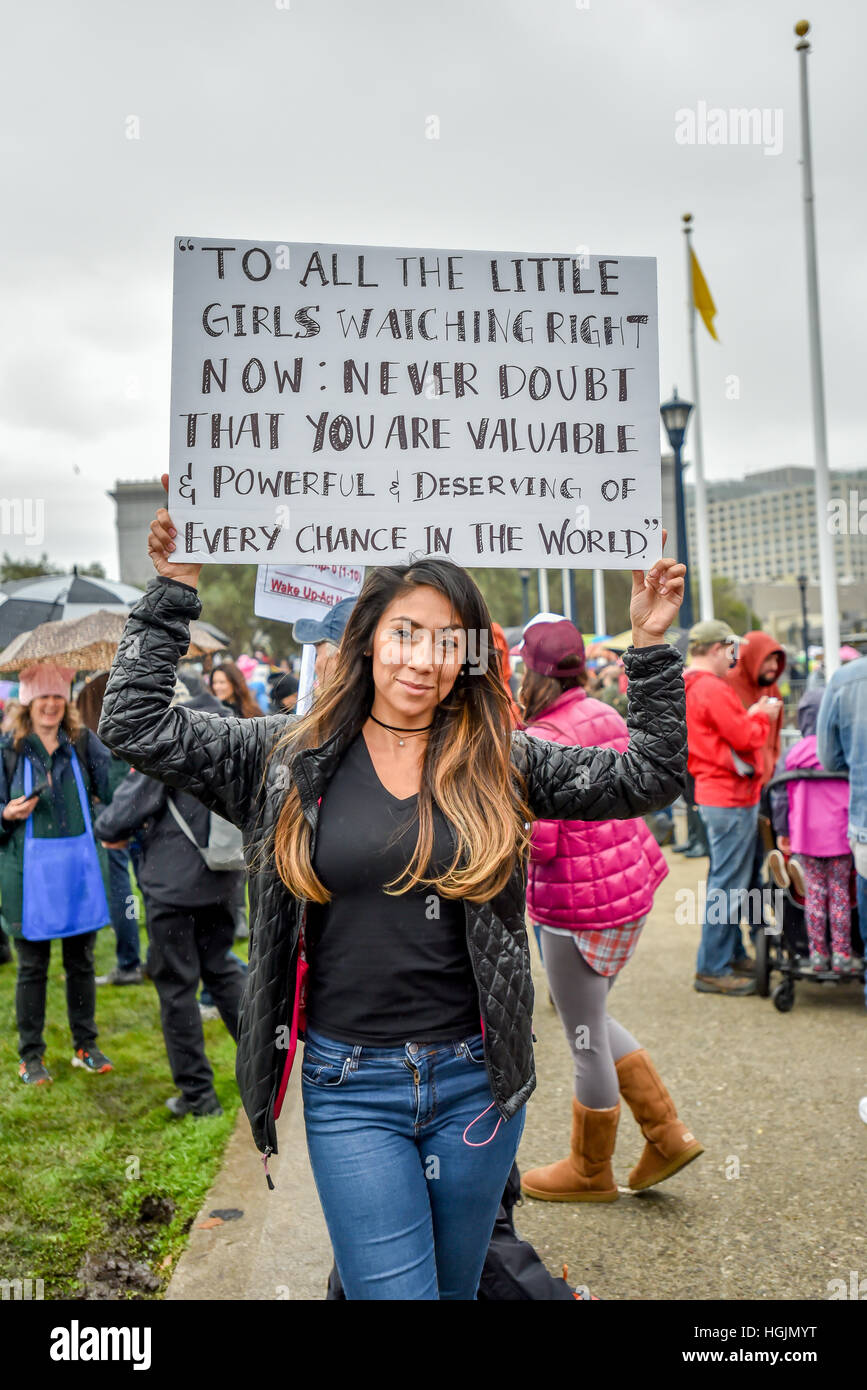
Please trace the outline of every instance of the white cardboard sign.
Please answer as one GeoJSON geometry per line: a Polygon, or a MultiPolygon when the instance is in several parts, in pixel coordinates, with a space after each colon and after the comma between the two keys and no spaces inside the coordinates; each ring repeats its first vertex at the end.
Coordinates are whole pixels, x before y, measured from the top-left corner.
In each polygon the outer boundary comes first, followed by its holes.
{"type": "Polygon", "coordinates": [[[289,623],[302,616],[320,620],[335,605],[345,599],[358,596],[364,578],[364,568],[359,565],[335,565],[291,566],[269,565],[258,567],[254,604],[254,611],[257,616],[289,623]]]}
{"type": "Polygon", "coordinates": [[[169,510],[179,530],[177,559],[279,565],[403,563],[424,554],[439,554],[465,566],[612,568],[642,566],[662,553],[656,270],[653,258],[388,248],[179,238],[175,244],[169,510]]]}

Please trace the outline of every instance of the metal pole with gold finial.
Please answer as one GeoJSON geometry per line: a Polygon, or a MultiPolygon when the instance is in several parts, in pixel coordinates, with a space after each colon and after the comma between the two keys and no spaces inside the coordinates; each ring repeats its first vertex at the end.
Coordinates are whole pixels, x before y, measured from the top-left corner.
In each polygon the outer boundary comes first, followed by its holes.
{"type": "Polygon", "coordinates": [[[815,466],[816,515],[825,674],[828,679],[839,665],[840,627],[833,538],[829,526],[830,482],[829,478],[823,365],[820,326],[814,193],[813,189],[807,63],[810,45],[806,38],[810,28],[809,21],[801,20],[794,27],[798,43],[801,108],[802,176],[806,249],[808,313],[815,466]]]}
{"type": "Polygon", "coordinates": [[[682,217],[686,248],[686,264],[688,299],[688,322],[692,385],[693,414],[692,423],[692,448],[694,468],[694,511],[696,544],[694,553],[698,571],[700,616],[702,621],[714,618],[707,498],[704,470],[702,430],[703,417],[700,407],[696,329],[696,313],[693,280],[691,235],[692,231],[692,214],[686,213],[682,217]]]}

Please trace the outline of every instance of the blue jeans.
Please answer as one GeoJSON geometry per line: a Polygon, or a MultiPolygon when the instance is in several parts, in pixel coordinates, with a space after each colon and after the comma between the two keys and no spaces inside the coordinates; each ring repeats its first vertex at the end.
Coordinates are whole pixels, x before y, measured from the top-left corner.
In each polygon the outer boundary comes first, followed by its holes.
{"type": "Polygon", "coordinates": [[[746,955],[740,927],[741,914],[747,903],[746,895],[751,887],[757,830],[758,804],[748,807],[721,807],[698,805],[698,810],[707,835],[710,857],[707,885],[707,897],[703,913],[701,940],[697,960],[697,974],[720,977],[730,973],[730,962],[746,955]]]}
{"type": "Polygon", "coordinates": [[[130,856],[128,849],[107,849],[109,874],[109,902],[111,921],[116,937],[117,961],[118,968],[125,971],[133,970],[141,964],[140,952],[139,927],[137,917],[137,901],[132,894],[129,870],[130,856]]]}
{"type": "Polygon", "coordinates": [[[302,1069],[302,1092],[309,1157],[342,1282],[348,1300],[474,1300],[505,1183],[516,1154],[524,1123],[524,1110],[498,1125],[480,1035],[445,1043],[406,1043],[401,1047],[381,1048],[335,1042],[307,1029],[302,1069]],[[464,1131],[482,1114],[478,1122],[463,1141],[464,1131]]]}

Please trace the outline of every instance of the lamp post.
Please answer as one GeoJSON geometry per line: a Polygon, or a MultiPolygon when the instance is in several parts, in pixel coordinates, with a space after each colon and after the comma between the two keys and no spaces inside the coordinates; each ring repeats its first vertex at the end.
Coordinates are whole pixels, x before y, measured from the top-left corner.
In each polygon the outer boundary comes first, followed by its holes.
{"type": "Polygon", "coordinates": [[[530,573],[529,569],[520,569],[519,574],[521,583],[522,595],[523,625],[525,628],[530,619],[529,597],[529,589],[530,573]]]}
{"type": "Polygon", "coordinates": [[[675,459],[675,484],[677,523],[677,558],[687,569],[681,613],[681,626],[688,630],[693,626],[694,620],[689,568],[682,452],[688,422],[693,406],[679,398],[675,386],[671,400],[661,405],[660,412],[675,459]]]}
{"type": "Polygon", "coordinates": [[[797,580],[800,592],[802,625],[802,636],[804,651],[804,667],[805,681],[809,670],[809,658],[808,654],[809,642],[809,631],[807,605],[807,588],[808,580],[806,575],[799,575],[797,580]]]}

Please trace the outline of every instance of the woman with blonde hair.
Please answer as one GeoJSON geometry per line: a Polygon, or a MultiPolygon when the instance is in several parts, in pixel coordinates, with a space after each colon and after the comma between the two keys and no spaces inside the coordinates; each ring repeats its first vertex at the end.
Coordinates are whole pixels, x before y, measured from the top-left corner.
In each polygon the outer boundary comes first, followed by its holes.
{"type": "Polygon", "coordinates": [[[174,670],[200,606],[195,590],[201,566],[171,560],[176,533],[164,508],[151,525],[149,547],[158,575],[129,617],[106,694],[101,732],[106,741],[152,775],[191,792],[243,830],[250,876],[251,964],[241,1012],[237,1073],[242,1099],[267,1169],[299,1028],[306,1032],[301,1092],[311,1164],[346,1294],[351,1300],[474,1300],[499,1201],[520,1140],[526,1101],[534,1089],[531,1018],[533,994],[524,912],[525,871],[531,820],[536,816],[628,815],[668,803],[681,789],[685,765],[684,697],[680,657],[661,642],[682,597],[684,567],[665,559],[633,575],[633,650],[628,653],[633,741],[627,753],[555,747],[515,731],[495,655],[488,608],[469,573],[438,557],[369,570],[343,636],[335,664],[310,713],[289,725],[282,715],[247,721],[216,721],[170,703],[174,670]],[[306,1019],[301,1010],[305,951],[308,956],[306,1019]],[[468,634],[481,659],[470,665],[468,634]]]}
{"type": "Polygon", "coordinates": [[[19,709],[12,731],[4,739],[0,769],[0,909],[4,930],[14,939],[18,960],[16,1003],[20,1053],[19,1076],[25,1084],[48,1084],[52,1079],[44,1064],[46,1045],[44,1035],[47,977],[52,939],[62,938],[68,1017],[74,1045],[72,1065],[97,1074],[112,1070],[112,1063],[96,1045],[94,951],[95,933],[111,919],[105,892],[106,863],[92,832],[93,803],[111,799],[109,750],[82,724],[71,700],[71,669],[45,663],[32,665],[20,673],[19,709]]]}

